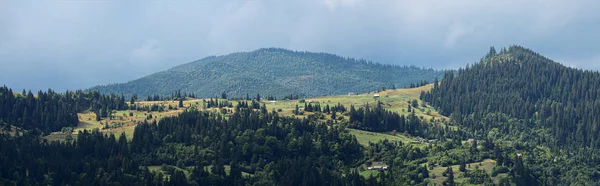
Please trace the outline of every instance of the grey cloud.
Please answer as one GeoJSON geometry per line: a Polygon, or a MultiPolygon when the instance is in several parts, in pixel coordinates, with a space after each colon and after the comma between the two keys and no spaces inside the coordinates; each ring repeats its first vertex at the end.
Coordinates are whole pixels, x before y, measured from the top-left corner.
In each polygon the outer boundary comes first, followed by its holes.
{"type": "Polygon", "coordinates": [[[298,50],[335,53],[339,55],[372,60],[377,62],[438,68],[457,68],[476,61],[492,46],[500,47],[515,44],[523,45],[560,62],[564,62],[579,68],[600,69],[596,62],[600,40],[596,35],[600,32],[600,14],[596,13],[600,2],[590,0],[564,1],[511,0],[507,1],[473,1],[469,0],[443,1],[424,0],[418,1],[401,0],[397,1],[339,0],[298,0],[288,1],[266,0],[232,1],[83,1],[72,0],[68,1],[1,1],[0,6],[0,83],[19,89],[42,89],[51,88],[59,90],[85,88],[100,84],[122,82],[130,80],[210,55],[218,55],[241,51],[249,51],[264,47],[280,47],[298,50]]]}

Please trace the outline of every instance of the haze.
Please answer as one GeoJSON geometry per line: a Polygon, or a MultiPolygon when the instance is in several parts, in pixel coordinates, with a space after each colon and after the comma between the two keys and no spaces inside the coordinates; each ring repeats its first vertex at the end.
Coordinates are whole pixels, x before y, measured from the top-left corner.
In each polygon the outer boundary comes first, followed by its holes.
{"type": "Polygon", "coordinates": [[[124,82],[210,55],[219,55],[268,47],[278,47],[296,50],[333,53],[338,55],[400,65],[413,65],[438,69],[458,68],[477,61],[487,52],[489,46],[504,47],[515,44],[530,48],[552,59],[573,67],[596,70],[600,68],[600,39],[597,35],[600,31],[600,2],[591,0],[571,1],[535,1],[531,0],[487,1],[426,1],[311,0],[285,1],[266,0],[244,1],[197,1],[185,0],[155,1],[87,1],[68,0],[64,1],[0,1],[0,82],[18,91],[25,89],[37,90],[50,88],[60,91],[68,89],[84,89],[95,85],[124,82]]]}

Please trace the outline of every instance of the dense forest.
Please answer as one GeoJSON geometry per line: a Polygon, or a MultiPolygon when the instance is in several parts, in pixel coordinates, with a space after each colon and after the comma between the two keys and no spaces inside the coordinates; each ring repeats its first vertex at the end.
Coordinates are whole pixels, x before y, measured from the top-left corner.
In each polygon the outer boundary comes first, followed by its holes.
{"type": "Polygon", "coordinates": [[[351,91],[356,93],[376,90],[382,87],[407,87],[412,83],[426,80],[430,82],[442,75],[442,71],[412,67],[388,65],[359,60],[323,53],[300,52],[274,48],[267,48],[249,52],[243,52],[220,56],[209,57],[125,83],[93,87],[91,90],[98,90],[104,93],[124,94],[126,96],[138,95],[144,97],[157,94],[162,95],[168,95],[177,90],[194,94],[198,97],[211,97],[220,96],[224,91],[229,97],[236,98],[260,94],[281,98],[291,95],[298,95],[302,97],[308,97],[346,94],[351,91]]]}
{"type": "Polygon", "coordinates": [[[360,146],[353,135],[346,133],[343,125],[335,125],[320,122],[316,119],[301,119],[280,116],[275,112],[268,112],[264,106],[255,109],[247,102],[234,107],[236,111],[227,117],[215,112],[204,112],[191,108],[177,116],[164,118],[157,122],[142,122],[135,129],[133,139],[128,143],[124,133],[119,137],[103,134],[97,130],[80,132],[76,138],[60,142],[42,140],[35,131],[26,131],[15,134],[0,134],[0,164],[3,168],[0,172],[0,184],[5,185],[176,185],[391,185],[412,185],[423,183],[428,176],[427,167],[416,164],[423,161],[427,153],[415,147],[384,141],[368,147],[360,146]],[[380,173],[378,177],[362,177],[354,167],[364,162],[368,156],[378,155],[392,167],[390,171],[380,173]],[[162,166],[167,172],[168,176],[162,172],[150,171],[148,166],[162,166]],[[190,167],[192,171],[185,173],[181,170],[190,167]]]}
{"type": "MultiPolygon", "coordinates": [[[[572,183],[576,180],[587,184],[600,182],[600,177],[598,173],[600,138],[600,73],[566,67],[528,49],[518,46],[512,46],[497,53],[494,48],[478,63],[459,70],[456,74],[451,71],[447,72],[440,83],[436,83],[431,91],[422,94],[421,98],[435,106],[442,114],[449,115],[467,132],[480,139],[493,139],[509,144],[527,145],[534,148],[549,147],[551,152],[539,154],[526,154],[538,158],[529,163],[539,172],[547,172],[563,176],[561,184],[572,183]]],[[[538,176],[537,181],[545,180],[538,176]]]]}
{"type": "Polygon", "coordinates": [[[77,112],[88,111],[96,112],[99,117],[108,117],[109,110],[122,110],[129,109],[124,96],[118,96],[114,94],[107,95],[103,95],[96,91],[87,92],[81,91],[67,91],[64,93],[57,93],[51,90],[45,91],[39,91],[35,96],[31,91],[27,92],[24,89],[22,93],[15,93],[9,88],[5,86],[0,87],[0,126],[4,127],[15,126],[24,129],[35,129],[45,133],[62,130],[65,127],[74,127],[79,123],[77,112]]]}

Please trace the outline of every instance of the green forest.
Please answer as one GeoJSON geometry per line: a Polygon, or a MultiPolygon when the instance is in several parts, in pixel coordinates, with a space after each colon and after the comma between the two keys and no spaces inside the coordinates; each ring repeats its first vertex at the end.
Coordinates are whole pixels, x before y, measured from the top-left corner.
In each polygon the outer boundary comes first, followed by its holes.
{"type": "MultiPolygon", "coordinates": [[[[329,54],[296,52],[279,49],[268,49],[208,58],[124,84],[97,87],[89,91],[68,91],[60,93],[51,90],[34,93],[28,91],[16,92],[4,85],[0,89],[0,185],[238,185],[251,186],[274,185],[343,185],[366,186],[391,185],[596,185],[600,182],[600,128],[600,74],[596,71],[589,71],[566,67],[519,45],[496,51],[493,47],[479,62],[461,69],[442,72],[411,67],[397,67],[338,57],[329,54]],[[143,113],[141,120],[135,120],[132,136],[126,133],[110,133],[105,129],[71,130],[82,122],[81,113],[95,116],[89,121],[106,122],[122,113],[133,117],[135,113],[143,113]],[[367,91],[374,102],[360,105],[312,101],[301,97],[340,94],[367,91]],[[396,89],[402,86],[423,88],[419,98],[418,92],[399,108],[392,108],[390,102],[400,100],[388,98],[385,87],[396,89]],[[286,96],[296,107],[290,115],[270,107],[286,96]],[[236,83],[252,80],[234,80],[239,77],[256,78],[254,89],[238,89],[236,83]],[[265,89],[266,79],[285,75],[290,79],[278,79],[282,84],[265,89]],[[267,69],[261,74],[250,74],[266,63],[280,62],[284,65],[267,69]],[[315,86],[308,86],[302,76],[311,68],[317,76],[308,78],[315,86]],[[63,131],[66,137],[56,140],[45,138],[50,134],[63,131]],[[296,90],[278,86],[288,85],[303,87],[296,90]],[[441,113],[442,117],[431,114],[429,109],[441,113]],[[200,82],[197,77],[203,77],[209,83],[200,82]],[[285,71],[291,66],[298,70],[285,71]],[[153,91],[157,86],[165,89],[153,91]]],[[[357,98],[350,94],[343,99],[357,98]]]]}
{"type": "Polygon", "coordinates": [[[211,56],[125,83],[100,86],[89,88],[104,93],[124,94],[126,96],[138,95],[144,97],[151,95],[170,95],[173,91],[180,90],[181,92],[192,93],[199,97],[209,97],[220,96],[224,92],[231,98],[241,98],[247,95],[258,95],[271,96],[281,99],[289,95],[298,95],[302,97],[309,97],[346,94],[350,92],[360,93],[378,89],[382,87],[407,87],[412,83],[420,82],[426,80],[430,82],[442,76],[443,72],[431,69],[375,63],[370,61],[353,59],[325,53],[300,52],[277,48],[267,48],[249,52],[242,52],[221,56],[211,56]]]}
{"type": "Polygon", "coordinates": [[[450,71],[445,74],[442,81],[429,92],[421,94],[421,98],[435,106],[442,114],[451,116],[461,129],[478,139],[491,139],[513,147],[524,156],[527,174],[528,184],[536,183],[558,185],[594,185],[600,181],[599,172],[600,136],[600,73],[566,67],[528,49],[518,46],[512,46],[507,49],[503,48],[498,52],[492,47],[489,52],[479,63],[461,69],[456,73],[450,71]]]}

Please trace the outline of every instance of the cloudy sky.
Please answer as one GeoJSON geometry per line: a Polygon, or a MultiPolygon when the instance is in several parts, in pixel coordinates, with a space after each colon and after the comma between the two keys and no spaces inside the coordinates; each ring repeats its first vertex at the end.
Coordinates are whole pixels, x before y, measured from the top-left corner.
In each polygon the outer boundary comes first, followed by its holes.
{"type": "Polygon", "coordinates": [[[502,47],[516,44],[524,46],[564,64],[579,68],[600,70],[600,62],[600,0],[575,0],[565,1],[543,0],[462,0],[444,1],[422,0],[411,1],[365,0],[167,0],[145,1],[87,0],[25,1],[0,1],[0,83],[19,91],[24,88],[33,90],[50,88],[60,91],[67,89],[82,89],[101,84],[124,82],[210,55],[219,55],[241,51],[250,51],[265,47],[278,47],[305,51],[326,52],[384,63],[430,67],[438,69],[457,68],[476,61],[486,53],[490,46],[502,47]]]}

